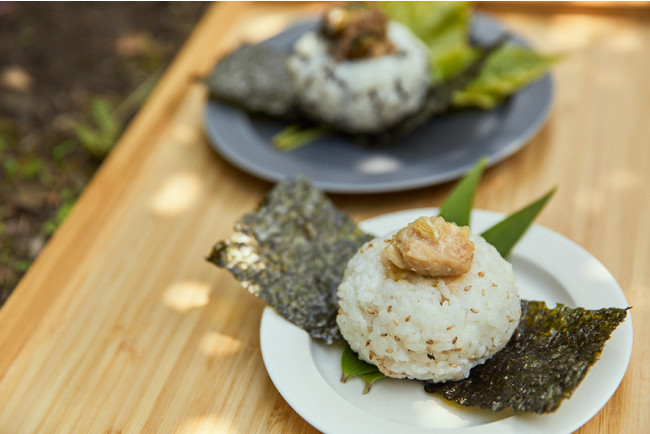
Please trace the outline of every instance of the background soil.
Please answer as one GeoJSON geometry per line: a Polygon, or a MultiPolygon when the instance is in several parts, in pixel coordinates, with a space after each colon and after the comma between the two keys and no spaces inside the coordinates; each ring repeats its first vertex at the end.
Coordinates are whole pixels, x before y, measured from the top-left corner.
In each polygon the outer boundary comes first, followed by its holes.
{"type": "Polygon", "coordinates": [[[0,2],[0,306],[4,302],[73,205],[77,197],[121,133],[148,95],[207,7],[204,2],[159,3],[18,3],[0,2]]]}

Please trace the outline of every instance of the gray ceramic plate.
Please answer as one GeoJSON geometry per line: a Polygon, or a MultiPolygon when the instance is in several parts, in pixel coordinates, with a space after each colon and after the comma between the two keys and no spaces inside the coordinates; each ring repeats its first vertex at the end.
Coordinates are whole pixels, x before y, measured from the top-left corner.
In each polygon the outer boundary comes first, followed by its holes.
{"type": "MultiPolygon", "coordinates": [[[[204,115],[206,132],[214,148],[230,163],[251,174],[270,181],[275,181],[302,174],[323,190],[338,193],[375,193],[405,190],[445,182],[462,176],[483,156],[487,156],[490,164],[495,164],[517,151],[540,129],[547,117],[551,106],[553,84],[550,75],[514,95],[498,108],[489,111],[469,110],[451,112],[435,117],[412,133],[391,144],[372,147],[359,145],[344,135],[329,136],[287,153],[275,149],[269,139],[288,125],[284,122],[250,115],[242,110],[213,101],[208,102],[204,115]]],[[[484,15],[476,14],[472,29],[472,39],[480,43],[490,43],[506,30],[500,24],[484,15]]],[[[314,22],[299,24],[265,42],[288,50],[299,36],[314,27],[314,22]]],[[[517,43],[526,43],[521,38],[514,38],[517,43]]]]}

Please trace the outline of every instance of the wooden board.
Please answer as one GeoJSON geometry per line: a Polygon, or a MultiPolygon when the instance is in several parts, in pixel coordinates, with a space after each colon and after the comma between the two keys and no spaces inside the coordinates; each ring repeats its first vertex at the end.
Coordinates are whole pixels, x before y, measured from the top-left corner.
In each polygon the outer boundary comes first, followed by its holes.
{"type": "MultiPolygon", "coordinates": [[[[282,399],[266,374],[259,349],[259,325],[263,304],[242,290],[230,275],[202,260],[214,242],[229,236],[234,221],[254,205],[271,186],[230,166],[209,147],[200,121],[206,94],[196,77],[205,74],[217,58],[244,41],[256,41],[275,34],[293,20],[319,9],[318,5],[223,3],[212,6],[149,100],[84,193],[70,215],[0,312],[0,432],[314,432],[282,399]]],[[[557,92],[550,121],[522,151],[487,171],[476,195],[476,207],[509,213],[556,184],[560,188],[538,222],[576,241],[603,262],[622,286],[633,309],[635,345],[628,373],[613,398],[580,432],[641,432],[650,425],[649,315],[650,174],[650,84],[650,22],[647,17],[547,13],[536,15],[499,10],[499,18],[545,51],[567,53],[555,69],[557,92]]],[[[333,196],[336,203],[358,220],[396,210],[439,205],[452,184],[405,192],[364,196],[333,196]]]]}

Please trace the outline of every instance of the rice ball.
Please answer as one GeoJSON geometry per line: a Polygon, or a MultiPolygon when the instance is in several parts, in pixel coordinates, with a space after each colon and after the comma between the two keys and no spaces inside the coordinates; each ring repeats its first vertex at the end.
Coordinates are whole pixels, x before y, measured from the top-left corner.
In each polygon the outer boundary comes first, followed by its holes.
{"type": "Polygon", "coordinates": [[[496,249],[478,235],[469,235],[475,246],[474,258],[469,272],[458,276],[442,277],[429,277],[406,271],[396,273],[384,256],[384,249],[390,240],[378,238],[365,244],[349,262],[338,291],[340,311],[336,319],[341,333],[353,350],[364,360],[375,365],[387,376],[441,382],[466,378],[472,367],[483,363],[506,345],[518,325],[521,314],[520,298],[511,264],[502,258],[496,249]]]}
{"type": "Polygon", "coordinates": [[[317,32],[310,32],[302,36],[295,44],[294,49],[287,61],[287,67],[296,90],[300,107],[312,117],[350,133],[377,133],[419,109],[423,103],[430,79],[430,62],[427,47],[405,25],[390,21],[387,27],[387,35],[396,47],[396,53],[372,58],[348,60],[336,62],[330,53],[330,47],[327,39],[317,32]]]}

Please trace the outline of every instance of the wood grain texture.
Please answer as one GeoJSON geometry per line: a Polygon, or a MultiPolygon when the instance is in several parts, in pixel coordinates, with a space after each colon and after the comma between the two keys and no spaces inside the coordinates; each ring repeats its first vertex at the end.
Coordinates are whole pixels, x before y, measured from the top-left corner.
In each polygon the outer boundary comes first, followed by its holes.
{"type": "MultiPolygon", "coordinates": [[[[203,134],[201,116],[206,94],[196,77],[205,74],[219,56],[241,43],[271,36],[296,18],[317,10],[317,5],[223,3],[212,6],[147,103],[81,197],[78,204],[0,312],[0,432],[22,433],[41,432],[314,432],[284,401],[266,375],[259,348],[259,325],[263,304],[240,288],[232,277],[202,260],[214,242],[230,235],[234,220],[253,207],[271,186],[232,167],[212,151],[203,134]]],[[[650,426],[650,333],[649,329],[650,253],[650,125],[648,121],[650,97],[650,21],[645,17],[548,13],[537,15],[499,10],[499,18],[545,51],[567,53],[555,69],[556,96],[550,121],[523,150],[487,171],[477,192],[476,207],[509,213],[557,184],[559,191],[537,221],[584,246],[613,273],[633,308],[635,342],[629,370],[614,397],[579,433],[640,432],[650,426]]],[[[407,192],[364,196],[333,195],[335,203],[358,220],[401,209],[439,205],[451,188],[451,183],[407,192]]]]}

